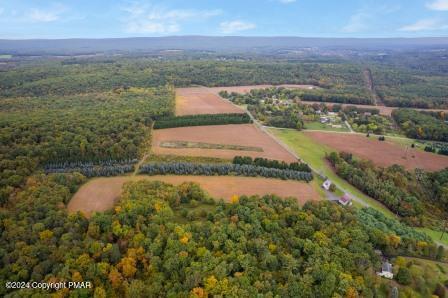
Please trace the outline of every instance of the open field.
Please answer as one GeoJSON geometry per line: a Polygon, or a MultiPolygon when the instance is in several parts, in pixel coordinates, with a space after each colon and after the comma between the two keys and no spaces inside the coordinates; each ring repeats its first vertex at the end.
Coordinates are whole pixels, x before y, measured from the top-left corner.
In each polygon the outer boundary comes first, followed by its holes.
{"type": "Polygon", "coordinates": [[[240,124],[236,125],[227,125],[207,126],[185,127],[157,130],[153,132],[152,150],[154,154],[165,154],[189,156],[199,156],[225,158],[232,158],[238,155],[242,156],[261,157],[292,162],[296,161],[295,157],[277,143],[269,136],[261,131],[254,124],[240,124]],[[262,152],[221,149],[187,148],[165,148],[161,146],[164,142],[172,142],[178,141],[226,145],[225,148],[229,148],[229,145],[256,147],[262,148],[262,152]]]}
{"type": "Polygon", "coordinates": [[[381,142],[375,137],[368,138],[363,136],[352,134],[335,133],[325,132],[306,132],[304,133],[318,143],[329,147],[335,150],[349,152],[361,158],[370,160],[380,166],[389,166],[395,164],[399,164],[410,170],[417,168],[433,171],[441,170],[448,166],[448,157],[431,153],[425,152],[407,147],[398,145],[394,142],[389,141],[381,142]]]}
{"type": "Polygon", "coordinates": [[[229,102],[224,100],[217,95],[206,88],[202,87],[194,87],[190,88],[180,88],[176,89],[176,115],[180,116],[183,115],[208,114],[233,113],[244,113],[243,110],[235,106],[229,102]]]}
{"type": "Polygon", "coordinates": [[[69,212],[81,211],[88,215],[95,211],[104,211],[112,208],[121,193],[122,187],[125,182],[141,180],[161,181],[176,185],[185,182],[196,182],[214,198],[219,199],[229,200],[232,195],[256,195],[275,194],[282,197],[296,197],[301,204],[309,200],[319,200],[319,195],[311,184],[297,181],[249,177],[219,176],[127,176],[104,178],[96,178],[83,185],[73,197],[67,207],[69,212]]]}
{"type": "Polygon", "coordinates": [[[322,123],[318,121],[315,121],[311,122],[305,122],[305,129],[310,130],[323,130],[328,131],[345,132],[349,132],[349,130],[345,124],[343,123],[342,123],[340,128],[338,127],[333,127],[330,125],[322,123]]]}
{"type": "MultiPolygon", "coordinates": [[[[239,93],[247,93],[254,89],[264,89],[272,87],[274,87],[274,85],[268,84],[261,84],[263,85],[258,85],[238,86],[216,87],[207,88],[214,93],[217,94],[221,91],[226,91],[230,93],[232,92],[239,93]]],[[[287,84],[283,84],[281,85],[275,85],[275,87],[282,87],[292,89],[314,89],[319,88],[319,87],[311,85],[305,85],[287,84]]]]}

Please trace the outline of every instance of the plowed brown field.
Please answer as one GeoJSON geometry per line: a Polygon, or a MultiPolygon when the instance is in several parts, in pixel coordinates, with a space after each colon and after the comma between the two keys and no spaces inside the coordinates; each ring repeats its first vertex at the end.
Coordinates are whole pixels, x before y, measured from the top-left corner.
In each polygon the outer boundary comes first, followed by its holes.
{"type": "Polygon", "coordinates": [[[226,158],[230,159],[237,155],[242,156],[261,157],[292,162],[296,161],[295,157],[266,134],[258,129],[252,124],[238,124],[236,125],[223,125],[207,126],[185,127],[155,130],[153,133],[152,148],[153,153],[158,154],[168,154],[186,156],[200,156],[226,158]],[[187,148],[165,148],[160,146],[161,142],[178,141],[200,142],[213,144],[234,145],[256,147],[262,148],[263,152],[237,150],[217,149],[187,148]]]}
{"type": "Polygon", "coordinates": [[[194,87],[192,88],[180,88],[176,89],[176,115],[210,114],[229,113],[244,113],[244,111],[218,96],[218,95],[203,87],[194,87]]]}
{"type": "Polygon", "coordinates": [[[401,165],[408,169],[420,168],[430,171],[436,171],[448,167],[448,157],[405,147],[388,141],[382,142],[374,137],[368,138],[364,136],[352,134],[333,133],[321,132],[306,132],[304,133],[315,141],[319,143],[335,149],[335,150],[349,152],[361,158],[370,160],[380,166],[389,166],[395,164],[401,165]]]}
{"type": "Polygon", "coordinates": [[[188,181],[199,183],[203,189],[207,191],[211,196],[217,199],[221,198],[228,201],[232,195],[257,195],[274,194],[284,197],[296,197],[301,204],[309,200],[319,200],[319,195],[311,184],[297,181],[248,177],[219,176],[123,176],[121,177],[99,178],[93,179],[81,187],[68,204],[67,208],[69,212],[74,212],[81,211],[88,216],[93,212],[98,211],[104,211],[112,208],[120,196],[122,187],[125,182],[142,180],[161,181],[176,185],[188,181]]]}

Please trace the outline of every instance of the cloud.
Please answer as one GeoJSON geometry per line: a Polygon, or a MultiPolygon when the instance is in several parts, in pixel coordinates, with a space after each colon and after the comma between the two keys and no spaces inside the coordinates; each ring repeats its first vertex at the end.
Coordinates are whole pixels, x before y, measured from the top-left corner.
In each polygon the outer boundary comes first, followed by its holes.
{"type": "Polygon", "coordinates": [[[428,31],[441,30],[448,29],[448,24],[444,23],[441,21],[437,19],[422,19],[412,24],[404,26],[399,29],[401,31],[415,32],[420,31],[428,31]]]}
{"type": "Polygon", "coordinates": [[[122,9],[126,14],[125,21],[126,31],[130,33],[137,33],[141,34],[145,33],[164,34],[174,33],[180,31],[182,23],[188,21],[200,21],[222,14],[221,10],[205,10],[183,9],[168,9],[158,6],[146,4],[135,3],[129,7],[123,8],[122,9]]]}
{"type": "Polygon", "coordinates": [[[426,4],[426,6],[428,9],[440,11],[448,11],[448,0],[436,0],[436,1],[429,3],[426,4]]]}
{"type": "Polygon", "coordinates": [[[227,34],[235,33],[236,32],[248,30],[256,28],[256,24],[247,22],[236,20],[235,21],[231,21],[221,22],[220,25],[220,29],[222,33],[227,34]]]}
{"type": "Polygon", "coordinates": [[[61,16],[67,9],[65,6],[61,5],[56,5],[51,8],[45,9],[40,9],[34,8],[29,10],[25,15],[25,17],[29,20],[33,22],[51,22],[59,20],[61,16]]]}
{"type": "Polygon", "coordinates": [[[368,14],[368,13],[363,11],[359,11],[350,17],[350,19],[347,25],[345,25],[342,29],[343,32],[349,33],[353,33],[363,31],[367,29],[368,29],[367,21],[372,18],[372,15],[368,14]]]}
{"type": "Polygon", "coordinates": [[[279,0],[277,1],[284,4],[288,4],[296,2],[296,0],[279,0]]]}
{"type": "Polygon", "coordinates": [[[346,25],[342,27],[341,31],[347,33],[354,33],[363,32],[376,28],[383,26],[381,20],[386,16],[395,13],[401,9],[400,5],[389,5],[385,5],[373,7],[366,7],[357,11],[357,12],[350,16],[350,18],[346,25]]]}

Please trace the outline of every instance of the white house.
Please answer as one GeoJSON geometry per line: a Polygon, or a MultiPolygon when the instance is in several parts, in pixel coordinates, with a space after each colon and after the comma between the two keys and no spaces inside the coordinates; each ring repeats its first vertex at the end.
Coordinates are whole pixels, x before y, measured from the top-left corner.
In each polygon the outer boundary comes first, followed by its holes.
{"type": "Polygon", "coordinates": [[[329,179],[328,179],[324,181],[322,185],[323,188],[328,191],[329,190],[332,183],[329,179]]]}
{"type": "Polygon", "coordinates": [[[388,279],[393,279],[392,264],[386,261],[387,262],[383,262],[382,267],[382,268],[381,272],[377,272],[377,275],[388,279]]]}

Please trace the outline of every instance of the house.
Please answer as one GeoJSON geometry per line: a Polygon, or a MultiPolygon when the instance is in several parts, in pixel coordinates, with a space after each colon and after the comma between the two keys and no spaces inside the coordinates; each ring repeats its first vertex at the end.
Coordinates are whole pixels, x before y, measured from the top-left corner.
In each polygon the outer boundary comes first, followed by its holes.
{"type": "Polygon", "coordinates": [[[329,119],[326,117],[320,117],[320,121],[321,123],[325,123],[329,122],[329,119]]]}
{"type": "Polygon", "coordinates": [[[323,188],[328,191],[329,190],[332,183],[331,181],[327,179],[327,180],[324,181],[322,185],[323,188]]]}
{"type": "Polygon", "coordinates": [[[388,263],[390,262],[385,261],[384,263],[383,261],[381,272],[377,272],[377,275],[388,279],[393,279],[392,264],[388,263]]]}
{"type": "Polygon", "coordinates": [[[338,203],[344,206],[351,206],[352,204],[352,199],[346,194],[344,194],[338,201],[338,203]]]}

